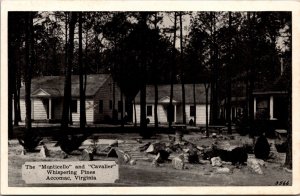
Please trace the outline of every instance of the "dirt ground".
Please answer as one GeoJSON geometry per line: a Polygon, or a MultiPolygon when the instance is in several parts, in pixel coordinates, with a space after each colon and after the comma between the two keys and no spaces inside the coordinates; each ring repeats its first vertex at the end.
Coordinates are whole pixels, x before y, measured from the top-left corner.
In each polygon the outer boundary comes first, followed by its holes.
{"type": "MultiPolygon", "coordinates": [[[[237,186],[272,186],[281,181],[288,181],[292,186],[292,174],[283,168],[285,157],[285,153],[278,153],[276,159],[270,159],[265,162],[265,167],[262,167],[263,175],[255,174],[247,165],[237,166],[226,164],[222,167],[230,168],[230,172],[225,174],[218,174],[215,167],[212,167],[210,163],[191,164],[187,163],[184,170],[177,170],[172,167],[171,161],[160,164],[158,167],[153,166],[152,161],[154,157],[144,152],[140,152],[139,147],[149,142],[162,141],[168,141],[170,135],[166,134],[157,134],[154,138],[146,140],[141,140],[141,138],[137,133],[123,134],[118,133],[110,134],[106,133],[96,134],[100,138],[97,144],[105,146],[107,141],[117,139],[119,143],[118,148],[128,153],[132,159],[137,160],[135,165],[126,164],[119,166],[119,180],[113,184],[59,184],[54,184],[50,186],[229,186],[227,185],[237,186]]],[[[17,140],[9,140],[8,162],[8,185],[12,187],[29,186],[49,186],[44,184],[34,185],[25,183],[22,179],[21,167],[25,162],[38,161],[79,161],[81,155],[80,151],[74,153],[64,160],[60,156],[61,151],[59,147],[55,147],[56,142],[49,138],[44,138],[44,142],[50,152],[50,156],[44,159],[38,151],[34,153],[28,153],[21,155],[22,149],[17,140]]],[[[217,140],[213,138],[203,138],[203,134],[196,132],[191,132],[184,135],[184,140],[191,142],[199,146],[209,146],[217,140]]],[[[227,141],[232,145],[239,145],[254,142],[247,136],[240,136],[235,133],[234,139],[227,141]]],[[[87,139],[80,148],[83,149],[90,145],[92,141],[87,139]]],[[[107,160],[107,157],[99,156],[94,160],[107,160]]],[[[255,156],[252,154],[248,154],[248,159],[255,156]]],[[[269,140],[270,144],[275,140],[269,140]]]]}

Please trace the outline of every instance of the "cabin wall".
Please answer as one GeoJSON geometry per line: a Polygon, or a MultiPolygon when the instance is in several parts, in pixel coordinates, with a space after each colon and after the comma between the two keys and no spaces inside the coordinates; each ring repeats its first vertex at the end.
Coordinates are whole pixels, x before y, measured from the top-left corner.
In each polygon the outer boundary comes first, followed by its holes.
{"type": "Polygon", "coordinates": [[[25,121],[26,111],[25,104],[25,100],[24,99],[20,99],[20,108],[21,112],[20,110],[21,117],[21,121],[25,122],[23,121],[25,121]]]}
{"type": "MultiPolygon", "coordinates": [[[[85,104],[86,112],[86,122],[90,123],[94,121],[94,101],[92,100],[86,100],[85,104]]],[[[77,99],[77,111],[76,113],[72,113],[72,121],[75,122],[79,122],[80,120],[80,101],[81,100],[77,99]]]]}
{"type": "MultiPolygon", "coordinates": [[[[206,122],[206,108],[205,104],[201,104],[196,106],[196,123],[199,124],[205,124],[206,122]]],[[[167,108],[160,104],[158,106],[158,119],[159,123],[167,123],[167,108]]],[[[180,105],[176,106],[176,123],[182,123],[182,107],[183,106],[180,105]]],[[[186,107],[186,122],[188,123],[190,119],[193,119],[194,121],[194,117],[190,115],[190,104],[187,104],[186,107]]],[[[154,104],[147,104],[147,106],[152,106],[152,116],[147,116],[148,119],[149,117],[150,123],[154,123],[154,104]]],[[[136,106],[137,123],[141,122],[140,121],[140,106],[138,103],[136,106]]],[[[208,114],[209,114],[210,110],[210,106],[208,106],[208,114]]],[[[209,115],[208,115],[208,119],[209,119],[209,115]]],[[[134,112],[134,107],[133,110],[134,112]]]]}
{"type": "MultiPolygon", "coordinates": [[[[102,86],[98,91],[94,97],[94,121],[97,122],[102,122],[106,120],[112,119],[112,116],[113,108],[115,108],[117,111],[119,121],[121,118],[121,113],[118,109],[118,103],[121,99],[120,98],[120,89],[115,82],[115,107],[114,107],[110,108],[110,100],[112,103],[113,99],[113,81],[111,77],[110,77],[102,86]],[[100,109],[100,105],[99,103],[101,99],[103,102],[103,110],[101,113],[100,109]]],[[[125,115],[125,97],[123,94],[123,115],[125,115]]]]}
{"type": "Polygon", "coordinates": [[[35,120],[46,120],[47,118],[47,113],[48,109],[46,105],[45,104],[46,101],[48,101],[48,99],[35,98],[31,100],[32,108],[32,119],[35,120]]]}
{"type": "MultiPolygon", "coordinates": [[[[200,105],[196,105],[196,124],[206,124],[206,108],[205,104],[198,104],[200,105]]],[[[194,120],[194,116],[190,116],[190,106],[193,106],[193,104],[191,105],[192,104],[187,104],[186,107],[186,122],[189,123],[190,119],[194,120]]],[[[208,120],[209,122],[209,118],[210,106],[208,106],[208,120]]]]}

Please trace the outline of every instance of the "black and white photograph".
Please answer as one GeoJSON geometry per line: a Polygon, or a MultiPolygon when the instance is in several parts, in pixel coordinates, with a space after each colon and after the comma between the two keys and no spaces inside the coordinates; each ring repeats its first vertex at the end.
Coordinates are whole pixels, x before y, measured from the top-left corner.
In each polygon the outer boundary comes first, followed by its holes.
{"type": "MultiPolygon", "coordinates": [[[[283,193],[296,194],[295,189],[300,180],[296,175],[299,154],[294,150],[299,148],[299,136],[297,132],[296,106],[299,87],[295,67],[299,66],[295,50],[295,29],[299,29],[294,20],[300,13],[299,4],[295,3],[276,8],[234,8],[235,3],[231,1],[232,9],[227,4],[223,10],[219,1],[218,9],[203,10],[199,4],[191,10],[192,0],[187,8],[169,7],[167,1],[161,3],[165,6],[153,9],[153,3],[145,2],[148,6],[120,10],[107,2],[103,9],[100,2],[93,1],[96,8],[88,9],[83,1],[75,1],[77,8],[63,7],[47,8],[47,4],[42,6],[13,9],[5,1],[7,7],[1,10],[1,58],[1,156],[5,156],[5,161],[1,160],[1,186],[5,185],[7,193],[22,194],[22,188],[31,193],[32,188],[48,188],[54,191],[64,187],[74,194],[82,193],[71,188],[125,188],[136,187],[140,194],[153,193],[170,193],[182,194],[177,188],[199,194],[204,190],[219,188],[241,188],[243,193],[255,193],[250,186],[260,187],[264,193],[268,193],[268,187],[281,188],[283,193]],[[159,187],[168,189],[159,191],[159,187]],[[107,4],[113,8],[107,9],[107,4]]],[[[133,193],[129,190],[115,189],[121,194],[133,193]]]]}

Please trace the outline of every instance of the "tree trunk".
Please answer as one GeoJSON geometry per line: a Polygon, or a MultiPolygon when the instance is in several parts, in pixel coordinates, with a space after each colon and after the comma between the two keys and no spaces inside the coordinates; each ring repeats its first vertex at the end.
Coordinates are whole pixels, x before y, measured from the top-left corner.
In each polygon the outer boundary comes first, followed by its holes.
{"type": "Polygon", "coordinates": [[[292,169],[293,163],[292,156],[293,152],[292,145],[292,108],[292,80],[291,67],[289,67],[287,71],[289,73],[287,77],[288,79],[288,85],[287,89],[288,99],[288,106],[287,127],[287,148],[285,164],[284,164],[288,169],[292,169]]]}
{"type": "Polygon", "coordinates": [[[210,48],[211,58],[211,84],[211,99],[210,110],[211,114],[210,123],[213,124],[217,124],[219,109],[219,102],[218,97],[219,99],[218,92],[219,94],[218,81],[219,70],[218,61],[218,47],[216,42],[215,27],[216,26],[215,19],[215,13],[213,12],[210,13],[211,19],[211,34],[212,40],[210,48]]]}
{"type": "Polygon", "coordinates": [[[33,25],[33,13],[29,12],[27,16],[26,14],[25,25],[26,29],[25,36],[26,41],[25,42],[25,78],[25,103],[26,111],[25,124],[25,128],[27,132],[30,132],[32,127],[31,110],[31,82],[32,68],[34,64],[34,50],[33,25]]]}
{"type": "Polygon", "coordinates": [[[134,119],[135,117],[134,122],[134,127],[138,126],[137,125],[137,118],[136,114],[137,116],[136,111],[136,106],[135,99],[133,99],[134,111],[134,119]]]}
{"type": "Polygon", "coordinates": [[[83,43],[82,36],[82,12],[79,12],[79,54],[78,58],[79,62],[79,78],[80,82],[79,86],[80,92],[80,128],[82,132],[85,129],[86,121],[85,101],[85,94],[83,80],[83,75],[84,73],[83,68],[82,55],[83,57],[82,46],[82,41],[83,43]]]}
{"type": "Polygon", "coordinates": [[[121,111],[120,110],[121,114],[121,126],[123,129],[124,125],[124,121],[123,106],[124,106],[123,101],[123,93],[121,89],[120,90],[120,94],[121,108],[120,107],[121,111]]]}
{"type": "Polygon", "coordinates": [[[196,87],[195,81],[194,79],[193,88],[193,104],[195,109],[194,118],[194,125],[196,126],[197,125],[196,121],[197,117],[196,119],[197,112],[196,103],[196,89],[195,85],[196,87]]]}
{"type": "MultiPolygon", "coordinates": [[[[140,59],[141,67],[141,71],[142,77],[140,91],[141,91],[140,98],[141,115],[140,116],[140,130],[143,137],[144,138],[148,138],[152,135],[147,130],[146,108],[146,91],[147,73],[147,66],[148,64],[146,58],[146,53],[144,49],[142,49],[140,54],[141,54],[140,59]]],[[[140,27],[144,30],[147,25],[146,22],[147,16],[146,14],[142,14],[142,20],[140,24],[143,27],[140,27]]]]}
{"type": "Polygon", "coordinates": [[[175,11],[174,16],[174,32],[173,49],[173,67],[172,65],[170,71],[171,79],[170,96],[170,100],[168,108],[168,115],[169,129],[171,129],[172,123],[174,120],[174,107],[172,102],[173,100],[173,89],[174,75],[174,70],[176,67],[176,37],[177,19],[177,14],[175,11]]]}
{"type": "MultiPolygon", "coordinates": [[[[154,78],[155,76],[154,87],[155,98],[154,109],[154,115],[155,129],[159,128],[158,127],[158,115],[157,111],[158,103],[158,92],[157,75],[157,62],[155,57],[154,59],[153,59],[155,63],[153,64],[154,66],[154,78]]],[[[155,29],[157,29],[157,11],[155,14],[155,29]]],[[[154,51],[153,51],[155,55],[154,56],[158,55],[157,54],[156,51],[156,47],[154,51]]]]}
{"type": "Polygon", "coordinates": [[[15,126],[18,126],[18,124],[21,120],[21,116],[20,101],[20,96],[21,80],[21,76],[20,69],[19,65],[16,64],[16,85],[14,101],[16,102],[15,105],[15,107],[17,107],[15,110],[15,126]]]}
{"type": "MultiPolygon", "coordinates": [[[[67,67],[65,74],[64,90],[63,107],[62,118],[61,125],[62,129],[66,129],[68,128],[69,118],[70,108],[70,104],[72,100],[71,95],[71,72],[73,60],[74,39],[74,34],[75,26],[77,18],[76,13],[72,12],[70,12],[70,13],[69,35],[68,54],[67,62],[68,60],[67,67]]],[[[71,114],[70,117],[72,116],[71,114]]]]}
{"type": "MultiPolygon", "coordinates": [[[[140,93],[140,108],[141,106],[140,112],[141,110],[140,117],[140,127],[142,132],[145,132],[147,127],[146,116],[146,86],[143,81],[141,86],[140,93]]],[[[146,134],[144,133],[143,133],[141,134],[146,134]]]]}
{"type": "Polygon", "coordinates": [[[186,114],[185,105],[186,107],[185,100],[185,89],[184,82],[185,84],[184,76],[184,72],[183,68],[184,70],[183,59],[183,41],[182,28],[183,30],[182,23],[182,13],[181,11],[179,15],[180,23],[180,56],[181,72],[181,77],[182,93],[182,108],[183,120],[183,124],[186,124],[186,114]]]}
{"type": "Polygon", "coordinates": [[[204,83],[205,88],[205,92],[206,102],[205,101],[206,109],[206,136],[209,137],[209,133],[208,126],[209,122],[208,117],[209,117],[208,108],[208,98],[209,88],[209,84],[204,83]]]}
{"type": "MultiPolygon", "coordinates": [[[[254,101],[253,91],[254,89],[254,67],[253,62],[254,64],[253,58],[253,54],[252,50],[253,50],[252,30],[251,17],[249,11],[247,14],[249,26],[249,33],[248,40],[249,44],[248,44],[250,49],[249,52],[250,53],[248,56],[248,63],[249,75],[248,73],[249,79],[248,77],[249,85],[249,99],[248,97],[249,103],[249,120],[248,125],[249,123],[251,133],[249,134],[253,136],[254,132],[254,115],[255,117],[254,110],[254,101]]],[[[254,12],[253,15],[253,19],[254,21],[255,14],[254,12]]]]}
{"type": "Polygon", "coordinates": [[[155,96],[154,111],[154,115],[155,127],[157,130],[158,126],[158,111],[157,113],[158,105],[158,86],[156,81],[154,85],[155,96]]]}
{"type": "Polygon", "coordinates": [[[226,117],[227,121],[228,133],[230,134],[232,133],[231,124],[232,119],[231,118],[231,83],[231,48],[231,16],[231,12],[229,12],[229,52],[230,58],[229,56],[229,61],[226,67],[227,85],[226,92],[227,90],[226,110],[226,117]]]}

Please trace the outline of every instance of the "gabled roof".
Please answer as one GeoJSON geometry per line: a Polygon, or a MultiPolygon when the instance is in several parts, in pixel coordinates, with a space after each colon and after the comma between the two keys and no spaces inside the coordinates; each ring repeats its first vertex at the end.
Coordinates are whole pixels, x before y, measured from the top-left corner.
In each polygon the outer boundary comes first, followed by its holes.
{"type": "MultiPolygon", "coordinates": [[[[45,97],[48,94],[49,97],[59,97],[63,96],[64,92],[64,83],[65,77],[63,76],[43,76],[36,78],[32,79],[31,92],[32,92],[31,96],[34,97],[39,97],[38,93],[40,92],[44,92],[44,95],[40,95],[45,97]]],[[[94,74],[92,75],[87,75],[87,79],[86,94],[87,97],[91,97],[94,96],[99,89],[107,80],[110,76],[109,74],[94,74]]],[[[72,88],[71,92],[73,97],[78,97],[80,96],[79,89],[79,75],[72,75],[71,79],[72,83],[72,88]]],[[[25,89],[24,85],[21,89],[21,97],[24,97],[25,93],[25,89]]]]}
{"type": "MultiPolygon", "coordinates": [[[[196,103],[201,104],[205,104],[206,100],[205,89],[204,84],[196,84],[195,88],[196,94],[196,103]]],[[[170,97],[170,84],[166,84],[168,85],[158,85],[158,101],[161,102],[161,101],[166,99],[166,97],[169,101],[170,97]]],[[[173,100],[177,103],[181,103],[182,101],[182,88],[181,84],[174,84],[173,87],[173,100]]],[[[146,103],[154,103],[155,101],[155,96],[154,85],[147,85],[146,88],[146,103]]],[[[185,99],[186,103],[194,103],[193,96],[193,84],[185,84],[185,99]]],[[[140,91],[135,98],[135,103],[140,103],[140,91]]],[[[209,90],[208,97],[209,102],[210,100],[210,92],[209,90]]]]}
{"type": "Polygon", "coordinates": [[[261,88],[258,88],[254,90],[253,94],[259,95],[260,94],[286,94],[288,89],[288,83],[287,74],[285,71],[285,73],[278,77],[274,82],[270,82],[270,83],[266,85],[261,88]]]}

